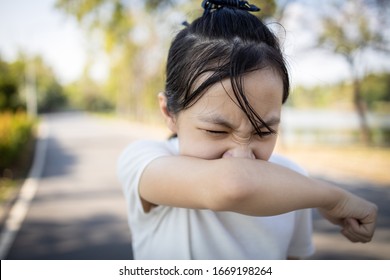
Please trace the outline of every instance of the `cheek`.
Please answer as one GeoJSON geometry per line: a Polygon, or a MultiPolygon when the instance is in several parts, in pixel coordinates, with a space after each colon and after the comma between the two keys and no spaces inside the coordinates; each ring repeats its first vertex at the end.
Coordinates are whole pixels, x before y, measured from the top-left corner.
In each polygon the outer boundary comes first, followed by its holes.
{"type": "Polygon", "coordinates": [[[224,145],[215,141],[208,140],[203,137],[199,137],[199,135],[194,135],[193,133],[193,137],[184,137],[179,135],[179,145],[180,149],[179,153],[184,156],[188,156],[211,160],[212,159],[216,159],[220,158],[224,152],[224,145]]]}
{"type": "Polygon", "coordinates": [[[263,161],[268,161],[272,154],[274,150],[276,143],[277,137],[275,136],[270,139],[266,141],[262,141],[262,142],[257,144],[255,149],[254,150],[255,155],[256,159],[265,160],[263,161]]]}
{"type": "Polygon", "coordinates": [[[190,156],[209,160],[221,158],[224,151],[222,145],[216,145],[212,143],[204,142],[197,142],[199,143],[194,143],[194,145],[189,146],[185,144],[181,145],[180,146],[180,154],[186,156],[190,156]]]}

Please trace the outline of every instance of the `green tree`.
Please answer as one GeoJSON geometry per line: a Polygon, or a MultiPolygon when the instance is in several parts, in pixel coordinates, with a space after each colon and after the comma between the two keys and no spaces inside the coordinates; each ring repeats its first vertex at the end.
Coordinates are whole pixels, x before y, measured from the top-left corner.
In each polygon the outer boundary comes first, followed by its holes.
{"type": "Polygon", "coordinates": [[[389,108],[390,102],[390,72],[385,72],[383,73],[377,73],[379,74],[372,73],[368,75],[364,78],[362,82],[362,86],[361,90],[363,98],[366,100],[368,107],[374,110],[383,105],[388,105],[384,107],[389,108]]]}
{"type": "Polygon", "coordinates": [[[59,83],[53,71],[40,56],[29,58],[24,54],[20,53],[17,59],[12,62],[7,62],[0,60],[0,110],[2,111],[9,110],[14,111],[18,109],[26,108],[26,102],[28,91],[32,89],[35,96],[37,108],[40,111],[51,111],[59,108],[65,104],[66,100],[64,96],[62,87],[59,83]]]}
{"type": "Polygon", "coordinates": [[[66,95],[68,98],[70,105],[74,108],[85,110],[98,112],[107,111],[113,111],[113,103],[107,98],[103,92],[103,86],[99,83],[91,78],[89,73],[91,65],[87,63],[84,69],[82,76],[76,81],[72,83],[67,85],[65,88],[66,95]]]}
{"type": "Polygon", "coordinates": [[[331,11],[323,16],[322,21],[323,28],[318,40],[319,46],[323,47],[344,58],[349,67],[353,86],[353,101],[360,120],[361,133],[363,142],[369,145],[372,141],[371,132],[367,122],[365,101],[362,95],[361,84],[362,75],[359,71],[363,66],[364,61],[361,58],[364,52],[369,49],[389,52],[389,42],[385,35],[389,31],[387,19],[382,13],[389,10],[389,2],[377,0],[373,1],[353,0],[339,1],[334,2],[331,11]]]}
{"type": "Polygon", "coordinates": [[[20,100],[18,94],[18,89],[20,81],[18,75],[22,72],[18,71],[19,65],[17,62],[12,64],[2,60],[0,56],[0,112],[9,110],[14,111],[21,105],[20,100]]]}
{"type": "Polygon", "coordinates": [[[54,111],[63,107],[66,103],[66,98],[62,87],[58,81],[55,74],[51,68],[45,62],[42,57],[36,56],[25,63],[32,65],[34,70],[36,91],[37,91],[37,97],[38,111],[45,112],[54,111]]]}

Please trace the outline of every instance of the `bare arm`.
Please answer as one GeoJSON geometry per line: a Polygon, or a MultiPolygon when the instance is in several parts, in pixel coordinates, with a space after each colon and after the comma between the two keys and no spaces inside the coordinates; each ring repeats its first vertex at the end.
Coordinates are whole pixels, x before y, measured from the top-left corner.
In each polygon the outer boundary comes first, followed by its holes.
{"type": "Polygon", "coordinates": [[[276,215],[303,208],[318,208],[331,221],[345,227],[343,232],[350,240],[365,242],[370,240],[374,231],[377,211],[376,206],[371,203],[330,184],[306,177],[288,169],[265,161],[237,158],[206,160],[189,157],[175,156],[155,159],[145,170],[141,178],[140,187],[140,195],[145,202],[156,205],[168,205],[178,207],[205,209],[210,209],[216,211],[232,211],[248,215],[263,216],[276,215]]]}

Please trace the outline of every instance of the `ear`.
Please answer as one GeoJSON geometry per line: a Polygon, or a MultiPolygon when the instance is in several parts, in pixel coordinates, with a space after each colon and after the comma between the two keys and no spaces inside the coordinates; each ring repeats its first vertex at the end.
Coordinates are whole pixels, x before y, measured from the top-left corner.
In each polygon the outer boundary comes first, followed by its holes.
{"type": "Polygon", "coordinates": [[[177,133],[177,129],[176,120],[175,116],[170,113],[167,107],[167,98],[165,94],[166,93],[160,92],[158,95],[159,106],[162,114],[165,120],[168,127],[172,132],[173,133],[177,133]]]}

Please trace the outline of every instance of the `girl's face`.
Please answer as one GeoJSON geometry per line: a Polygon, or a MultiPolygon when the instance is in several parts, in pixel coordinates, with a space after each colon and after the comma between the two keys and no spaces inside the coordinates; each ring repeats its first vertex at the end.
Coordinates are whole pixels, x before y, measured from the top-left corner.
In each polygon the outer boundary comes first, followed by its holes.
{"type": "MultiPolygon", "coordinates": [[[[160,106],[167,119],[169,128],[178,135],[180,151],[181,155],[196,157],[206,159],[216,159],[224,157],[238,157],[255,159],[268,160],[272,153],[276,143],[277,135],[271,133],[264,127],[263,137],[257,136],[256,131],[245,114],[236,103],[230,80],[226,79],[212,86],[195,104],[173,116],[166,111],[166,98],[160,94],[160,106]]],[[[243,79],[244,84],[243,88],[248,100],[253,108],[269,127],[277,132],[280,120],[283,91],[283,83],[279,75],[271,69],[263,69],[246,74],[243,79]]]]}

